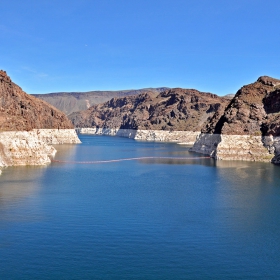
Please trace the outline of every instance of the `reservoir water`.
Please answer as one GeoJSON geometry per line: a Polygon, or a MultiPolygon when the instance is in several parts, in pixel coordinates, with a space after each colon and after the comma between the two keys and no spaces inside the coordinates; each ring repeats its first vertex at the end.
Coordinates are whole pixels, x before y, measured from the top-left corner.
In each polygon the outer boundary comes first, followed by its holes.
{"type": "Polygon", "coordinates": [[[139,157],[191,157],[185,160],[167,159],[149,159],[95,164],[53,163],[46,167],[17,167],[4,169],[0,179],[0,279],[183,279],[280,279],[280,167],[265,163],[215,161],[207,158],[199,159],[202,155],[190,153],[186,146],[167,143],[140,142],[124,138],[99,136],[80,136],[83,143],[79,145],[65,145],[57,146],[58,152],[55,159],[66,161],[89,161],[139,157]]]}

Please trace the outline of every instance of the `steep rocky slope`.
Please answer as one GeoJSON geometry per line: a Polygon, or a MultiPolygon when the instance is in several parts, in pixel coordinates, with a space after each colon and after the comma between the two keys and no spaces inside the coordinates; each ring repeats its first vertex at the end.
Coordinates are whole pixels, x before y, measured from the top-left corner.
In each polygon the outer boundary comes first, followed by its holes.
{"type": "Polygon", "coordinates": [[[94,105],[98,104],[103,103],[113,98],[116,98],[133,95],[137,95],[149,91],[158,93],[167,89],[163,87],[161,88],[151,88],[135,90],[106,91],[101,91],[79,92],[63,92],[57,93],[37,94],[32,95],[43,100],[47,102],[63,112],[68,115],[74,112],[85,110],[94,105]]]}
{"type": "Polygon", "coordinates": [[[216,111],[223,110],[230,100],[220,97],[214,94],[201,92],[191,89],[186,89],[177,88],[170,89],[160,93],[149,92],[138,95],[121,98],[114,98],[107,102],[102,104],[92,106],[87,110],[70,114],[69,117],[77,128],[91,127],[117,129],[149,130],[182,131],[200,131],[207,119],[213,116],[216,111]]]}
{"type": "Polygon", "coordinates": [[[0,166],[21,165],[40,165],[50,162],[49,156],[54,155],[56,150],[47,144],[72,143],[78,143],[80,142],[73,128],[73,124],[67,119],[66,115],[47,103],[23,92],[21,88],[12,82],[6,72],[1,70],[0,73],[0,166]]]}
{"type": "Polygon", "coordinates": [[[7,131],[39,129],[43,128],[47,129],[51,129],[55,128],[60,129],[67,129],[74,128],[72,124],[64,114],[52,106],[45,102],[27,94],[18,86],[12,82],[10,78],[5,71],[0,71],[0,130],[7,131]]]}
{"type": "Polygon", "coordinates": [[[213,116],[206,124],[202,130],[203,134],[195,144],[193,150],[210,154],[218,158],[225,159],[237,159],[269,161],[274,155],[278,153],[278,138],[280,135],[280,80],[265,76],[261,76],[256,82],[242,87],[236,94],[224,111],[217,111],[213,116]]]}
{"type": "Polygon", "coordinates": [[[264,135],[273,134],[275,137],[278,132],[279,135],[279,126],[275,127],[277,118],[278,118],[280,111],[280,99],[278,86],[280,85],[280,80],[272,78],[266,76],[262,76],[254,83],[244,86],[240,89],[227,107],[224,112],[217,112],[212,120],[211,119],[203,131],[204,133],[213,133],[235,135],[264,135]]]}

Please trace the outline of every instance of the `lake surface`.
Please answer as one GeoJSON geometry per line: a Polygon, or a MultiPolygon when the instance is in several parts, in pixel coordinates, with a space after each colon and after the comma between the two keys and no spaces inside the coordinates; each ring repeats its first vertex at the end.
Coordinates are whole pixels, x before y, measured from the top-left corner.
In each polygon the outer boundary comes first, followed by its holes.
{"type": "Polygon", "coordinates": [[[150,159],[97,164],[53,163],[46,167],[18,167],[5,169],[0,177],[0,279],[280,279],[280,167],[265,163],[231,162],[215,161],[211,159],[199,159],[202,155],[188,152],[187,147],[175,144],[140,142],[124,138],[99,136],[80,136],[83,143],[79,145],[65,145],[57,146],[58,152],[55,159],[67,161],[90,161],[137,157],[191,157],[185,160],[167,159],[150,159]]]}

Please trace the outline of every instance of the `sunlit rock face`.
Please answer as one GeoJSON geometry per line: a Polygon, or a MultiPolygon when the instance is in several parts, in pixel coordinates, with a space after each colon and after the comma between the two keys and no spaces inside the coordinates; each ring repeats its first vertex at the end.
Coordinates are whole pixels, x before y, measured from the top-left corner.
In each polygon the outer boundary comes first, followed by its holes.
{"type": "Polygon", "coordinates": [[[205,122],[211,118],[217,111],[224,109],[230,100],[227,98],[220,97],[214,94],[201,92],[193,89],[187,89],[175,88],[166,90],[160,93],[148,92],[136,96],[132,96],[121,98],[114,98],[107,102],[97,105],[91,107],[87,110],[70,114],[69,116],[76,128],[90,128],[113,129],[131,129],[141,131],[145,130],[166,131],[200,131],[204,126],[205,122]]]}
{"type": "Polygon", "coordinates": [[[208,154],[218,159],[231,160],[271,161],[278,164],[280,150],[279,146],[280,126],[280,80],[265,76],[261,76],[256,82],[242,87],[236,94],[224,111],[217,111],[209,121],[205,125],[202,131],[192,150],[198,152],[208,154]]]}
{"type": "Polygon", "coordinates": [[[80,143],[72,124],[64,114],[55,108],[45,102],[38,99],[23,92],[21,88],[12,82],[6,72],[1,70],[0,73],[0,166],[29,165],[43,165],[50,162],[49,156],[53,156],[56,151],[50,144],[73,143],[80,143]]]}
{"type": "Polygon", "coordinates": [[[73,126],[64,113],[61,112],[54,107],[43,101],[25,93],[19,86],[13,83],[5,71],[0,71],[0,131],[27,131],[33,129],[73,129],[73,126]]]}
{"type": "Polygon", "coordinates": [[[0,132],[0,165],[3,166],[29,165],[42,165],[46,164],[50,162],[49,156],[55,156],[56,151],[53,147],[48,145],[37,137],[37,133],[34,131],[9,131],[5,132],[0,132]]]}
{"type": "Polygon", "coordinates": [[[192,131],[174,131],[152,130],[145,130],[121,129],[99,128],[81,128],[76,130],[82,134],[105,135],[114,136],[125,137],[137,140],[149,141],[168,142],[175,142],[189,145],[193,145],[197,138],[200,133],[199,131],[194,132],[192,131]]]}

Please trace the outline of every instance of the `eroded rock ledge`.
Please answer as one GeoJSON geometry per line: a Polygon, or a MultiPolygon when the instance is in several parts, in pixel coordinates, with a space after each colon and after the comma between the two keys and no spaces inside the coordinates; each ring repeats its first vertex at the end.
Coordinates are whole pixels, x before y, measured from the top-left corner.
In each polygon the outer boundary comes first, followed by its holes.
{"type": "Polygon", "coordinates": [[[183,143],[188,145],[192,145],[191,151],[208,155],[218,160],[240,160],[251,161],[272,162],[280,165],[280,137],[266,136],[238,135],[205,134],[204,133],[189,131],[173,131],[151,130],[114,129],[106,128],[79,128],[81,129],[76,129],[79,133],[84,134],[103,135],[125,137],[137,140],[171,142],[183,143]]]}
{"type": "Polygon", "coordinates": [[[238,135],[209,134],[201,134],[198,138],[191,150],[192,151],[208,155],[216,159],[225,160],[238,160],[253,161],[272,162],[278,164],[280,163],[280,137],[266,136],[238,135]]]}
{"type": "Polygon", "coordinates": [[[5,71],[0,70],[0,167],[22,165],[43,165],[50,162],[50,156],[54,155],[56,151],[51,145],[53,144],[72,143],[80,143],[76,133],[72,124],[65,114],[45,102],[27,94],[17,85],[10,78],[5,71]]]}
{"type": "Polygon", "coordinates": [[[74,144],[81,143],[74,129],[34,129],[29,131],[6,131],[0,132],[0,167],[12,166],[27,165],[44,165],[50,163],[50,156],[55,156],[56,150],[51,144],[64,144],[69,143],[74,144]]]}
{"type": "Polygon", "coordinates": [[[84,134],[106,135],[113,136],[125,137],[137,140],[153,141],[172,142],[177,142],[186,144],[193,145],[197,138],[200,133],[199,131],[195,132],[191,131],[175,131],[153,130],[143,130],[123,129],[101,128],[82,128],[76,129],[79,133],[84,134]]]}
{"type": "Polygon", "coordinates": [[[217,159],[230,160],[239,160],[272,162],[278,164],[280,163],[280,84],[280,80],[266,76],[258,77],[256,82],[242,87],[236,94],[224,111],[217,111],[210,120],[206,122],[201,134],[192,149],[192,151],[207,154],[217,159]]]}

